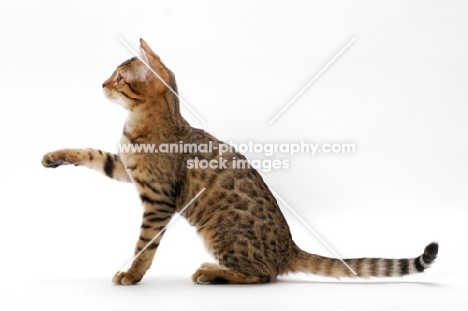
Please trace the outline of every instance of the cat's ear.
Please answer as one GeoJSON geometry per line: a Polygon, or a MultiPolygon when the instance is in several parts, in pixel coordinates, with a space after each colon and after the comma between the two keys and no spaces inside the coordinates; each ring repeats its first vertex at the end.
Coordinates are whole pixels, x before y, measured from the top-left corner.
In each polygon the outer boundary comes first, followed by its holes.
{"type": "Polygon", "coordinates": [[[164,80],[167,84],[169,80],[169,75],[165,67],[162,63],[158,55],[152,51],[146,42],[142,39],[140,39],[140,49],[143,60],[150,66],[153,71],[148,70],[146,77],[147,87],[153,88],[153,91],[160,92],[165,89],[165,84],[153,73],[156,72],[159,77],[164,80]]]}
{"type": "Polygon", "coordinates": [[[140,63],[138,69],[138,80],[141,81],[146,81],[146,77],[149,70],[148,66],[149,64],[148,55],[147,57],[146,51],[142,48],[144,47],[140,46],[140,56],[144,63],[140,63]]]}
{"type": "Polygon", "coordinates": [[[140,46],[140,55],[143,61],[147,64],[149,63],[149,61],[146,53],[144,49],[140,46]]]}
{"type": "Polygon", "coordinates": [[[159,58],[152,50],[146,42],[141,38],[140,39],[140,50],[143,60],[145,60],[145,62],[149,63],[149,56],[151,56],[158,59],[159,61],[159,58]]]}

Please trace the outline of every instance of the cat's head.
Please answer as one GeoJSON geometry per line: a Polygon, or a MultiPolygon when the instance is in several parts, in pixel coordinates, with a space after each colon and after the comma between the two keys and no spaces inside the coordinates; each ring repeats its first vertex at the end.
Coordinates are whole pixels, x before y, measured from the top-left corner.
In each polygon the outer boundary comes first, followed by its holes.
{"type": "Polygon", "coordinates": [[[140,46],[141,60],[137,57],[132,58],[119,65],[110,78],[105,81],[102,85],[105,97],[112,101],[121,105],[125,108],[131,110],[135,107],[147,101],[148,96],[154,97],[162,94],[167,91],[173,92],[167,88],[167,84],[177,93],[177,88],[173,74],[161,61],[158,55],[155,54],[142,38],[140,40],[140,46]],[[164,80],[163,83],[160,78],[164,80]]]}

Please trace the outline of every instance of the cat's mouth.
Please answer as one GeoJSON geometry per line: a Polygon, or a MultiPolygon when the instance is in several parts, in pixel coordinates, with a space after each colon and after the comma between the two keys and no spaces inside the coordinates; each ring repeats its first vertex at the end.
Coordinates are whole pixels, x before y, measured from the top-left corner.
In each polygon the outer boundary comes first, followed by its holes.
{"type": "Polygon", "coordinates": [[[103,93],[104,97],[112,101],[115,101],[119,99],[119,97],[116,93],[115,89],[114,89],[108,85],[103,85],[103,93]]]}
{"type": "Polygon", "coordinates": [[[125,108],[127,107],[127,103],[123,100],[122,96],[120,96],[119,92],[114,89],[110,89],[109,87],[104,87],[103,90],[104,97],[110,101],[111,102],[122,106],[125,108]]]}
{"type": "Polygon", "coordinates": [[[106,87],[104,87],[103,90],[104,97],[109,98],[107,99],[111,99],[111,91],[106,87]]]}
{"type": "Polygon", "coordinates": [[[111,83],[110,79],[107,79],[102,85],[104,97],[108,99],[115,99],[115,96],[112,96],[112,92],[110,88],[108,87],[112,84],[111,83]]]}

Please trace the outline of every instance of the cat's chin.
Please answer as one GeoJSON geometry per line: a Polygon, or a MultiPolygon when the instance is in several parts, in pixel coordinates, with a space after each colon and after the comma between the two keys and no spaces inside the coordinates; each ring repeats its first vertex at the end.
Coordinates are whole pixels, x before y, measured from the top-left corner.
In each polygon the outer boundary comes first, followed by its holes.
{"type": "Polygon", "coordinates": [[[112,93],[109,89],[105,88],[103,90],[103,94],[106,99],[113,103],[120,104],[118,105],[123,105],[122,99],[118,97],[114,97],[112,93]]]}
{"type": "Polygon", "coordinates": [[[111,95],[111,91],[106,87],[107,88],[103,88],[103,93],[104,97],[110,100],[112,100],[113,99],[111,95]]]}

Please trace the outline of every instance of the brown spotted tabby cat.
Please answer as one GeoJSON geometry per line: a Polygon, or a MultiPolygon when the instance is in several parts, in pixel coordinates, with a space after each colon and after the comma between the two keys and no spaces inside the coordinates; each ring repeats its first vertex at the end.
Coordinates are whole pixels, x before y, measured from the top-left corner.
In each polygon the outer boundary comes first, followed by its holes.
{"type": "MultiPolygon", "coordinates": [[[[354,276],[339,260],[308,253],[300,249],[292,239],[288,225],[274,197],[255,168],[233,169],[233,159],[246,159],[233,150],[220,156],[214,147],[213,152],[161,153],[128,152],[119,154],[113,154],[94,149],[65,149],[45,154],[41,163],[47,168],[70,164],[85,166],[118,180],[133,183],[137,189],[144,207],[140,236],[137,242],[135,253],[139,252],[167,225],[174,213],[178,212],[205,187],[206,189],[182,214],[203,238],[207,247],[220,264],[203,264],[192,276],[193,281],[199,283],[263,283],[276,281],[277,276],[291,272],[303,272],[335,277],[354,276]],[[226,168],[188,168],[186,161],[196,159],[225,161],[226,168]]],[[[215,148],[224,143],[204,131],[191,127],[180,114],[178,97],[137,58],[133,58],[120,65],[112,75],[102,86],[106,97],[128,109],[128,114],[121,140],[121,144],[151,144],[176,143],[207,144],[211,141],[215,148]]],[[[358,277],[400,276],[424,271],[437,256],[438,243],[430,243],[419,257],[408,259],[359,258],[345,260],[357,273],[358,277]]],[[[133,261],[128,271],[115,274],[113,283],[126,285],[138,283],[150,267],[163,233],[133,261]]],[[[177,91],[174,75],[144,41],[140,40],[142,58],[173,90],[177,91]]]]}

